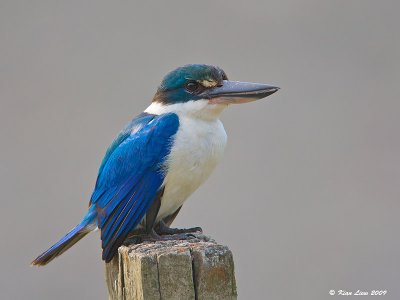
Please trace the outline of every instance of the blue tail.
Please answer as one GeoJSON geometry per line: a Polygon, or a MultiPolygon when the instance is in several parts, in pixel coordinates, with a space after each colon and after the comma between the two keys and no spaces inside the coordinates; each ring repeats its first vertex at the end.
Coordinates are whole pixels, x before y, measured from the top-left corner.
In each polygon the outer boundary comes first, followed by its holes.
{"type": "Polygon", "coordinates": [[[94,229],[93,222],[95,220],[95,216],[94,212],[91,208],[85,217],[80,224],[79,224],[69,232],[55,244],[47,250],[41,254],[34,260],[32,261],[31,265],[44,266],[55,258],[63,253],[71,247],[94,229]]]}

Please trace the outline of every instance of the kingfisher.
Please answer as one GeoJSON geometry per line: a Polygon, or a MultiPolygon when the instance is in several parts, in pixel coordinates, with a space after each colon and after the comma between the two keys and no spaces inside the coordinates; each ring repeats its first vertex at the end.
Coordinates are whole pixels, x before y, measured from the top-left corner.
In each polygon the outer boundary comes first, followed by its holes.
{"type": "Polygon", "coordinates": [[[140,230],[154,240],[166,239],[173,234],[183,234],[196,231],[202,231],[199,227],[180,229],[170,227],[185,201],[208,177],[222,158],[227,141],[227,135],[223,125],[219,118],[224,109],[233,104],[245,103],[264,98],[276,92],[280,88],[267,84],[233,81],[228,80],[226,73],[219,67],[202,64],[188,64],[171,71],[163,79],[147,109],[132,120],[119,134],[109,147],[100,166],[94,190],[90,198],[88,210],[81,222],[51,247],[33,260],[32,265],[45,265],[63,253],[89,233],[98,229],[101,231],[102,259],[107,262],[111,260],[125,240],[134,231],[140,230]]]}

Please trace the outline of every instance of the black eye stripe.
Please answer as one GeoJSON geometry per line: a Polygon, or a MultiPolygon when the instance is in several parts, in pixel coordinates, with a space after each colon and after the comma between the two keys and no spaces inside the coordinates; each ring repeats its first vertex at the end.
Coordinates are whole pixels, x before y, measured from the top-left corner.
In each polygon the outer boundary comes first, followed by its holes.
{"type": "Polygon", "coordinates": [[[188,92],[192,93],[196,93],[200,91],[202,86],[197,82],[195,81],[191,81],[185,84],[185,88],[188,92]]]}
{"type": "Polygon", "coordinates": [[[197,88],[199,84],[195,82],[191,82],[187,83],[186,87],[191,90],[192,90],[197,88]]]}

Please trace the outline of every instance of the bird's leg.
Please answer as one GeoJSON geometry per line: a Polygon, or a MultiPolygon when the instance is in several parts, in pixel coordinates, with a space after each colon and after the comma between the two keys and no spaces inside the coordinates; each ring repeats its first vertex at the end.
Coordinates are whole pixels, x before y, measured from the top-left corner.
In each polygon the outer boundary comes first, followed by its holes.
{"type": "Polygon", "coordinates": [[[150,207],[146,213],[146,219],[145,232],[150,236],[154,235],[155,232],[154,229],[155,224],[156,220],[161,204],[161,199],[163,195],[164,191],[163,187],[157,194],[150,207]]]}
{"type": "Polygon", "coordinates": [[[172,215],[165,218],[166,222],[168,222],[168,225],[162,220],[155,226],[156,219],[161,205],[161,200],[164,190],[165,189],[161,189],[158,193],[146,214],[146,222],[145,231],[148,237],[153,240],[157,240],[182,239],[186,239],[189,237],[186,233],[202,232],[202,229],[199,227],[184,229],[170,228],[169,226],[175,218],[181,208],[180,206],[172,215]],[[164,236],[166,235],[174,235],[174,237],[164,236]]]}
{"type": "Polygon", "coordinates": [[[166,223],[162,220],[161,220],[156,228],[157,233],[160,235],[172,235],[186,233],[193,233],[198,232],[202,233],[202,229],[201,227],[185,228],[179,229],[181,228],[171,228],[165,224],[166,223]]]}
{"type": "Polygon", "coordinates": [[[170,227],[172,223],[178,214],[182,207],[181,205],[175,212],[170,215],[169,215],[164,218],[163,219],[164,224],[168,227],[170,227]]]}
{"type": "Polygon", "coordinates": [[[160,221],[156,228],[156,230],[160,235],[164,234],[165,235],[171,235],[183,233],[187,233],[200,232],[202,233],[202,229],[199,227],[195,227],[186,229],[170,228],[170,226],[178,214],[182,206],[180,206],[174,213],[166,217],[160,221]]]}

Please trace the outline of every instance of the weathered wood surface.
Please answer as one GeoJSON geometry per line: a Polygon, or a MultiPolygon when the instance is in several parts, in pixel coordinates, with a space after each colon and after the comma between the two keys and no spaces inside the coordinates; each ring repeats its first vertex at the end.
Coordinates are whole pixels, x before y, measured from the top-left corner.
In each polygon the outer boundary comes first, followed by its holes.
{"type": "Polygon", "coordinates": [[[226,300],[237,299],[237,295],[232,252],[225,246],[220,245],[205,235],[195,233],[193,238],[153,242],[145,241],[140,244],[128,244],[120,247],[118,253],[111,262],[106,264],[106,278],[110,300],[156,300],[191,299],[196,300],[211,299],[226,300]]]}

